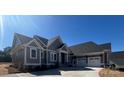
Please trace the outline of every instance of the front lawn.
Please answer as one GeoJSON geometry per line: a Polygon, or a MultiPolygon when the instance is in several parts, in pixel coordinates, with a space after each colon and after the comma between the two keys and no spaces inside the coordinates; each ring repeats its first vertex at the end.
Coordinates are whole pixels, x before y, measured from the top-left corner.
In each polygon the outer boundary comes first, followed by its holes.
{"type": "Polygon", "coordinates": [[[103,77],[124,77],[124,71],[115,70],[107,69],[102,69],[99,73],[100,76],[103,77]]]}

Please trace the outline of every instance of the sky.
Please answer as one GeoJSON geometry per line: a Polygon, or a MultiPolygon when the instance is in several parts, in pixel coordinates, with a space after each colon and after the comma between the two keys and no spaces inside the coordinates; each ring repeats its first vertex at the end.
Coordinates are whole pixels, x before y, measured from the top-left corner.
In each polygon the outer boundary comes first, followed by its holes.
{"type": "Polygon", "coordinates": [[[64,16],[66,15],[60,16],[52,16],[34,15],[24,16],[26,15],[21,16],[17,15],[16,16],[12,15],[6,15],[8,16],[2,15],[0,17],[0,50],[1,50],[6,47],[12,45],[13,37],[15,32],[18,33],[29,36],[29,37],[33,37],[33,35],[38,35],[49,39],[56,36],[60,35],[63,41],[64,42],[69,46],[73,45],[90,41],[92,41],[98,44],[106,43],[110,42],[112,45],[112,51],[124,51],[124,16],[109,16],[100,16],[102,15],[97,16],[93,15],[87,16],[88,15],[76,16],[64,16]]]}

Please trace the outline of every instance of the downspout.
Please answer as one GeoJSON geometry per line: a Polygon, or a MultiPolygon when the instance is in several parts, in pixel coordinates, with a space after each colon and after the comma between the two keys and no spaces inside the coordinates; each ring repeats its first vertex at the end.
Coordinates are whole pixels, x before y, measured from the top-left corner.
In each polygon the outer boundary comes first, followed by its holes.
{"type": "Polygon", "coordinates": [[[25,66],[27,62],[26,56],[27,58],[27,48],[28,47],[24,46],[24,63],[23,67],[25,70],[25,66]]]}

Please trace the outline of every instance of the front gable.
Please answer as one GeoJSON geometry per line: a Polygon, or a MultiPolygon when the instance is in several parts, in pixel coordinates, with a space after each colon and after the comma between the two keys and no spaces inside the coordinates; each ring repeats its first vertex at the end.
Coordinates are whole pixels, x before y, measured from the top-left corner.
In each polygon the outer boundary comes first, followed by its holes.
{"type": "Polygon", "coordinates": [[[38,46],[34,41],[30,43],[29,46],[38,47],[38,46]]]}
{"type": "Polygon", "coordinates": [[[57,39],[47,48],[52,49],[54,50],[59,48],[57,47],[59,47],[63,44],[61,40],[59,38],[57,39]]]}
{"type": "Polygon", "coordinates": [[[40,42],[36,42],[38,41],[34,39],[32,40],[28,43],[25,45],[28,46],[35,47],[43,49],[43,47],[38,43],[40,42]]]}

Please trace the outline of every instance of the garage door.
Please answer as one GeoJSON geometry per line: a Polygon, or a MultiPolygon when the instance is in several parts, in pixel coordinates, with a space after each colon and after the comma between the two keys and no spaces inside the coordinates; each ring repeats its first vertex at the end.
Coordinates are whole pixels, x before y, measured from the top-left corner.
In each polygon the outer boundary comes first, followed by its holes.
{"type": "Polygon", "coordinates": [[[100,67],[101,65],[101,57],[88,57],[88,66],[95,67],[100,67]]]}
{"type": "Polygon", "coordinates": [[[77,66],[84,67],[88,66],[87,65],[87,63],[86,59],[80,58],[78,58],[77,61],[77,66]]]}

